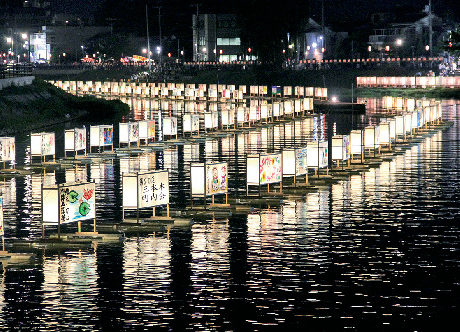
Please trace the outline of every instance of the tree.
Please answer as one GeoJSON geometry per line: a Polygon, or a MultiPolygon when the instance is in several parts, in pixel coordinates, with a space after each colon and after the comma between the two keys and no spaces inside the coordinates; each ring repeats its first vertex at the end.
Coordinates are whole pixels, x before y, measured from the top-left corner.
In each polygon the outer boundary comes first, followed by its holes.
{"type": "Polygon", "coordinates": [[[460,27],[457,27],[456,30],[452,30],[450,33],[448,40],[446,41],[444,45],[444,49],[452,55],[457,57],[460,56],[460,27]]]}

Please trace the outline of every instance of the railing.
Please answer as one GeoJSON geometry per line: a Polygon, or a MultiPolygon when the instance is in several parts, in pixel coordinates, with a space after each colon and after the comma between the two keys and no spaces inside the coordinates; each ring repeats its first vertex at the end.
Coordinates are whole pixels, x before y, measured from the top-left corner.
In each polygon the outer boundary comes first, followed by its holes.
{"type": "Polygon", "coordinates": [[[0,79],[5,78],[19,77],[24,76],[28,76],[32,75],[32,65],[30,64],[0,64],[0,79]]]}

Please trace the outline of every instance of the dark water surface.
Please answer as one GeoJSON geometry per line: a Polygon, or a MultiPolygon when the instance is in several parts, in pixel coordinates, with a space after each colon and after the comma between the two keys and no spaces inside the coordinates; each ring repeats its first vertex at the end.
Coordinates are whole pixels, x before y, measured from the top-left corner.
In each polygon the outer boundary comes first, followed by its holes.
{"type": "MultiPolygon", "coordinates": [[[[458,119],[460,107],[449,101],[443,104],[444,118],[455,122],[447,131],[438,132],[376,168],[308,194],[303,200],[284,200],[280,208],[256,210],[247,216],[232,216],[227,220],[203,221],[150,234],[129,237],[121,244],[101,244],[90,249],[39,250],[35,263],[28,266],[4,266],[0,278],[0,329],[50,330],[147,329],[155,327],[178,330],[260,330],[269,329],[334,330],[343,328],[424,330],[434,322],[444,323],[457,317],[460,294],[459,283],[460,194],[459,164],[460,152],[458,119]]],[[[230,195],[245,195],[245,154],[260,151],[278,151],[284,147],[300,146],[315,138],[348,133],[351,128],[360,127],[377,120],[371,117],[321,116],[196,143],[189,143],[136,157],[126,157],[49,174],[39,174],[4,181],[0,186],[5,202],[6,239],[34,239],[40,236],[40,191],[42,183],[69,182],[76,178],[96,181],[98,223],[118,222],[121,218],[121,172],[169,168],[172,208],[182,208],[189,204],[190,161],[228,160],[230,195]]],[[[18,137],[17,147],[19,163],[27,159],[28,137],[18,137]]],[[[62,128],[56,128],[56,142],[63,141],[62,128]]]]}

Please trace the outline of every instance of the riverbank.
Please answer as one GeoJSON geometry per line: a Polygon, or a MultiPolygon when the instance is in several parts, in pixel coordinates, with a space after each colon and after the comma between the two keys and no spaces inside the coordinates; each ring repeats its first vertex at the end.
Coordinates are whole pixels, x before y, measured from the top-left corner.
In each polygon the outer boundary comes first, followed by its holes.
{"type": "Polygon", "coordinates": [[[460,99],[460,89],[444,88],[429,88],[425,89],[405,88],[360,88],[355,91],[360,96],[368,97],[369,96],[376,97],[387,96],[391,96],[419,98],[425,97],[429,98],[450,99],[460,99]]]}
{"type": "Polygon", "coordinates": [[[73,119],[91,117],[92,122],[97,122],[110,119],[117,120],[130,112],[129,106],[117,100],[111,101],[97,98],[90,96],[78,97],[67,93],[37,78],[31,85],[18,87],[14,86],[4,89],[0,93],[0,107],[2,120],[0,123],[0,135],[10,135],[26,131],[36,130],[45,126],[68,121],[73,119]]]}

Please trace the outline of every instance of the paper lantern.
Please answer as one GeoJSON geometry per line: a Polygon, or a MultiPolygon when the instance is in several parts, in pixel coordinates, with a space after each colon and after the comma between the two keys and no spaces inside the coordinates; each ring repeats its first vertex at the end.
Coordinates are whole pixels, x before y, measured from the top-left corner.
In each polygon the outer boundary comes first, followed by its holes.
{"type": "Polygon", "coordinates": [[[210,129],[214,129],[218,128],[218,114],[215,112],[205,112],[204,115],[205,129],[209,130],[210,129]]]}
{"type": "Polygon", "coordinates": [[[381,145],[390,145],[391,141],[390,134],[390,123],[388,122],[380,122],[379,126],[380,128],[380,134],[379,141],[381,145]]]}
{"type": "Polygon", "coordinates": [[[68,183],[42,187],[42,222],[45,224],[63,224],[94,219],[96,215],[95,200],[96,193],[95,190],[95,185],[92,181],[88,183],[68,183]]]}
{"type": "Polygon", "coordinates": [[[318,169],[323,168],[328,166],[328,141],[317,141],[315,142],[309,142],[307,145],[307,162],[308,168],[318,169]]]}
{"type": "Polygon", "coordinates": [[[350,141],[351,155],[361,155],[363,154],[364,142],[364,131],[362,130],[352,130],[350,133],[350,141]]]}
{"type": "Polygon", "coordinates": [[[256,185],[258,186],[266,184],[280,183],[282,180],[282,156],[281,152],[276,154],[266,154],[262,155],[260,154],[247,156],[247,185],[256,185]]]}
{"type": "Polygon", "coordinates": [[[400,115],[402,116],[396,116],[394,117],[395,121],[395,132],[396,136],[402,136],[405,134],[404,117],[404,116],[400,115]]]}
{"type": "Polygon", "coordinates": [[[163,119],[163,134],[166,136],[177,136],[177,118],[175,117],[166,117],[164,118],[163,119]]]}
{"type": "Polygon", "coordinates": [[[260,106],[261,114],[261,119],[267,120],[269,116],[268,111],[268,106],[267,104],[263,104],[260,106]]]}
{"type": "Polygon", "coordinates": [[[279,117],[281,115],[280,112],[280,103],[278,102],[274,102],[273,105],[273,116],[275,117],[279,117]]]}
{"type": "Polygon", "coordinates": [[[255,106],[250,106],[249,111],[249,121],[256,121],[258,120],[258,116],[257,107],[255,106]]]}
{"type": "Polygon", "coordinates": [[[64,137],[65,135],[65,153],[70,152],[76,152],[84,150],[86,151],[86,128],[84,127],[82,128],[77,128],[65,130],[64,137]]]}
{"type": "Polygon", "coordinates": [[[96,147],[113,146],[114,133],[113,132],[113,126],[111,125],[97,125],[95,126],[90,126],[90,147],[96,147]]]}
{"type": "Polygon", "coordinates": [[[55,155],[55,133],[46,133],[31,133],[31,156],[44,156],[55,155]]]}
{"type": "Polygon", "coordinates": [[[184,114],[183,119],[183,129],[184,133],[189,132],[187,133],[199,132],[199,122],[200,118],[199,115],[195,114],[184,114]]]}
{"type": "Polygon", "coordinates": [[[127,144],[139,142],[139,123],[137,122],[130,122],[126,123],[119,123],[119,143],[122,144],[127,144]]]}
{"type": "Polygon", "coordinates": [[[301,104],[301,100],[299,99],[295,99],[294,102],[294,110],[297,114],[298,113],[302,111],[301,104]]]}
{"type": "Polygon", "coordinates": [[[123,208],[136,208],[134,209],[146,208],[165,205],[169,205],[169,171],[165,170],[155,171],[133,173],[123,173],[122,178],[122,202],[123,208]]]}
{"type": "Polygon", "coordinates": [[[350,135],[337,135],[332,137],[332,143],[331,156],[332,160],[337,161],[344,161],[349,159],[350,157],[351,150],[350,149],[350,135]]]}
{"type": "Polygon", "coordinates": [[[406,113],[403,115],[404,119],[404,128],[405,134],[410,133],[411,133],[412,129],[412,125],[411,127],[412,121],[412,113],[406,113]]]}
{"type": "Polygon", "coordinates": [[[198,197],[209,196],[228,193],[228,166],[226,162],[213,162],[209,163],[191,163],[191,193],[192,197],[198,197]]]}
{"type": "Polygon", "coordinates": [[[284,177],[293,176],[299,176],[304,175],[308,173],[308,151],[307,147],[300,147],[302,148],[291,149],[287,149],[283,150],[282,155],[283,175],[284,177]]]}
{"type": "Polygon", "coordinates": [[[0,137],[0,162],[15,161],[15,138],[13,137],[0,137]]]}
{"type": "Polygon", "coordinates": [[[284,101],[283,104],[284,114],[289,115],[293,113],[292,101],[288,100],[284,101]]]}
{"type": "Polygon", "coordinates": [[[242,106],[241,106],[237,108],[237,122],[240,124],[244,124],[246,121],[246,115],[245,108],[242,106]]]}
{"type": "Polygon", "coordinates": [[[390,142],[396,140],[396,122],[395,118],[388,118],[386,122],[388,122],[389,126],[389,132],[390,142]]]}
{"type": "Polygon", "coordinates": [[[369,126],[365,128],[364,133],[364,145],[365,149],[372,149],[372,150],[376,149],[380,147],[379,138],[379,126],[369,126]]]}
{"type": "Polygon", "coordinates": [[[224,109],[226,110],[222,110],[221,114],[222,118],[222,124],[223,126],[227,126],[234,125],[234,110],[232,109],[224,109]]]}
{"type": "Polygon", "coordinates": [[[139,139],[145,140],[147,142],[152,139],[155,139],[155,120],[143,120],[138,122],[139,126],[139,139]]]}

